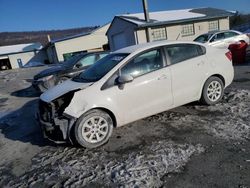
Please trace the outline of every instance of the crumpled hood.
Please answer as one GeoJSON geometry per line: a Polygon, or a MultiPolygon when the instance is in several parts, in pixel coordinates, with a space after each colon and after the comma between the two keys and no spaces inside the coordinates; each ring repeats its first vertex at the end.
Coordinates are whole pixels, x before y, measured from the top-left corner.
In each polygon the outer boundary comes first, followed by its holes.
{"type": "Polygon", "coordinates": [[[64,66],[56,65],[58,66],[54,66],[50,68],[46,69],[42,71],[38,74],[34,76],[34,79],[37,79],[52,75],[54,75],[62,71],[66,70],[66,67],[64,66]]]}
{"type": "Polygon", "coordinates": [[[87,83],[75,82],[71,80],[68,80],[64,82],[51,88],[45,92],[39,98],[45,102],[50,102],[59,97],[71,91],[79,89],[84,89],[92,85],[92,82],[87,83]]]}

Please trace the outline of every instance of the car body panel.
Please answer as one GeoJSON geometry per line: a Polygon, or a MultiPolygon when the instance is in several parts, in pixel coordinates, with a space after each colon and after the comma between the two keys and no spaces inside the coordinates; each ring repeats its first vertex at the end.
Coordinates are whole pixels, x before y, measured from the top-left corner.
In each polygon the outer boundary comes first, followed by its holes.
{"type": "Polygon", "coordinates": [[[59,97],[71,91],[80,89],[84,89],[91,85],[93,83],[86,83],[74,82],[70,80],[68,80],[64,82],[60,84],[59,84],[56,86],[49,89],[48,92],[43,93],[40,97],[40,99],[46,102],[50,102],[59,97]]]}
{"type": "Polygon", "coordinates": [[[200,89],[204,83],[204,80],[208,77],[210,70],[209,65],[206,60],[206,56],[204,55],[202,56],[198,56],[198,57],[186,60],[180,63],[175,64],[170,66],[170,68],[172,76],[173,94],[175,103],[174,102],[175,106],[188,103],[195,100],[196,99],[198,100],[200,96],[200,89]],[[182,96],[184,95],[185,97],[182,96]]]}

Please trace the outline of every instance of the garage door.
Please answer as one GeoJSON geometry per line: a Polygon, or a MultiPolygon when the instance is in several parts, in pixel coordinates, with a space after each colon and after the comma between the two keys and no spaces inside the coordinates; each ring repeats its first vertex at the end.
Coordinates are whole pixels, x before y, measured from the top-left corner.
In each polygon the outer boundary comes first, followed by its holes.
{"type": "Polygon", "coordinates": [[[124,33],[118,33],[120,34],[113,35],[112,38],[114,46],[114,50],[116,50],[120,49],[124,47],[125,47],[129,46],[127,44],[126,37],[124,33]]]}

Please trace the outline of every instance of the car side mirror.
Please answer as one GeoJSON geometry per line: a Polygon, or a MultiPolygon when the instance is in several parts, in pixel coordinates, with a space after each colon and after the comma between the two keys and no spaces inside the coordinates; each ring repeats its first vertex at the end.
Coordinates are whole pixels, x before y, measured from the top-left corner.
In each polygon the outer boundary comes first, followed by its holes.
{"type": "Polygon", "coordinates": [[[122,75],[117,78],[117,81],[119,85],[121,85],[127,83],[132,82],[134,78],[130,75],[128,74],[126,75],[122,75]]]}
{"type": "Polygon", "coordinates": [[[119,76],[118,77],[116,81],[118,85],[118,88],[122,90],[123,89],[124,89],[125,84],[133,81],[133,79],[134,79],[131,75],[128,74],[119,76]]]}

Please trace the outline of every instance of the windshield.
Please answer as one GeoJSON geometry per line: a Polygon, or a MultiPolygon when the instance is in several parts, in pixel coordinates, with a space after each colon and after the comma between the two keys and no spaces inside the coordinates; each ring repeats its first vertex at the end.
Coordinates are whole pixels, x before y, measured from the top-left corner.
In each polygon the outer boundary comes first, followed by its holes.
{"type": "Polygon", "coordinates": [[[119,63],[126,57],[130,54],[110,54],[105,57],[101,59],[94,64],[79,75],[73,79],[73,81],[80,82],[94,82],[99,80],[104,76],[113,68],[119,63]]]}
{"type": "Polygon", "coordinates": [[[195,39],[194,40],[194,41],[202,43],[204,43],[208,41],[212,35],[213,34],[203,34],[205,35],[201,35],[195,39]]]}
{"type": "Polygon", "coordinates": [[[66,67],[70,66],[74,66],[77,61],[81,58],[85,56],[82,54],[80,55],[76,55],[72,57],[66,61],[61,63],[62,66],[68,66],[66,67]]]}

